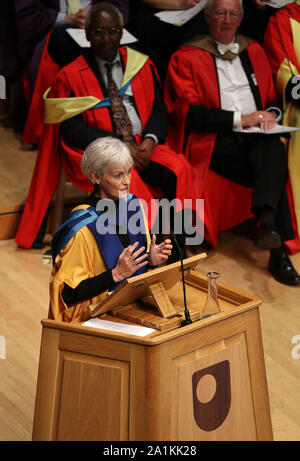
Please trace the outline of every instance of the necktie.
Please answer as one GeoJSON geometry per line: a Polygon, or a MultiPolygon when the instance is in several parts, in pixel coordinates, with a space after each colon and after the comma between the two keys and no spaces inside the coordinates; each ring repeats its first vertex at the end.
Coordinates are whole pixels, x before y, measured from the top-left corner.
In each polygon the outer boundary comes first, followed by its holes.
{"type": "Polygon", "coordinates": [[[239,44],[237,43],[232,43],[227,45],[221,44],[217,44],[217,48],[220,54],[223,55],[228,51],[230,51],[235,54],[238,54],[239,50],[239,44]]]}
{"type": "Polygon", "coordinates": [[[125,107],[122,100],[119,90],[112,76],[112,69],[113,63],[104,63],[107,70],[107,86],[108,94],[110,99],[111,107],[113,118],[116,128],[116,134],[122,135],[123,141],[129,144],[135,144],[135,139],[132,130],[132,126],[125,107]]]}

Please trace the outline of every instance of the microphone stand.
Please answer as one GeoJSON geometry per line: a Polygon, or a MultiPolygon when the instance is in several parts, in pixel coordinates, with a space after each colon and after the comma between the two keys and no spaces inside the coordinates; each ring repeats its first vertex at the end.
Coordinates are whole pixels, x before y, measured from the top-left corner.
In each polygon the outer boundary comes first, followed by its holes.
{"type": "Polygon", "coordinates": [[[182,281],[183,289],[184,308],[185,316],[185,320],[181,320],[181,327],[191,324],[192,322],[188,308],[187,309],[186,296],[185,281],[184,277],[183,258],[181,249],[174,234],[172,230],[170,233],[179,251],[181,264],[182,281]]]}

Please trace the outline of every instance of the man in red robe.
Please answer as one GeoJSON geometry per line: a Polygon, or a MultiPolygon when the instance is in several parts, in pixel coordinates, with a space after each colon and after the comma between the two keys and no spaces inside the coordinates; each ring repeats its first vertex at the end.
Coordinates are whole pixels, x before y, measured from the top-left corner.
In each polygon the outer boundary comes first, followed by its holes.
{"type": "Polygon", "coordinates": [[[128,144],[134,161],[134,168],[131,191],[136,195],[146,200],[154,193],[171,200],[177,198],[183,206],[186,199],[191,200],[191,208],[195,209],[196,201],[192,168],[182,155],[177,154],[165,142],[168,118],[154,64],[146,56],[129,49],[119,48],[122,31],[122,20],[114,6],[97,4],[90,11],[87,21],[87,37],[91,44],[91,49],[59,72],[46,103],[46,123],[38,153],[37,161],[24,211],[16,237],[16,242],[27,249],[31,246],[36,236],[58,182],[61,163],[70,181],[82,189],[90,188],[80,170],[80,163],[83,150],[95,139],[104,136],[114,136],[126,141],[126,136],[118,132],[107,88],[106,63],[113,63],[113,77],[117,86],[121,86],[120,92],[129,118],[132,132],[131,140],[128,144]],[[129,76],[126,86],[121,83],[129,76]],[[60,143],[60,156],[57,150],[60,143]]]}
{"type": "Polygon", "coordinates": [[[253,188],[251,211],[260,220],[260,235],[256,243],[262,248],[270,249],[269,270],[276,279],[282,283],[293,285],[300,284],[300,277],[292,266],[283,242],[294,238],[288,203],[285,191],[286,173],[286,159],[283,145],[278,135],[261,133],[274,127],[276,120],[281,114],[275,103],[276,95],[273,83],[271,70],[263,50],[256,42],[236,33],[243,16],[242,6],[240,0],[213,0],[208,2],[205,12],[205,16],[209,26],[209,35],[196,37],[183,45],[171,58],[166,81],[165,99],[172,119],[169,133],[171,144],[183,151],[193,167],[197,177],[197,193],[202,197],[209,169],[237,183],[253,188]],[[244,131],[254,128],[261,131],[257,133],[248,133],[244,131]]]}

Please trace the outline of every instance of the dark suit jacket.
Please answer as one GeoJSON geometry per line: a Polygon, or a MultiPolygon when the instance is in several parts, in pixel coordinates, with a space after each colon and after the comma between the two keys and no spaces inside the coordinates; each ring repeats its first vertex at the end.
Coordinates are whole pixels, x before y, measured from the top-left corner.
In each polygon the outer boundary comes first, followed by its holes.
{"type": "MultiPolygon", "coordinates": [[[[233,112],[216,108],[208,108],[204,105],[195,105],[190,107],[189,113],[188,113],[186,126],[188,131],[196,131],[201,129],[201,132],[214,132],[227,131],[232,132],[233,120],[233,112]]],[[[256,104],[257,110],[262,110],[262,106],[261,99],[258,88],[254,83],[252,76],[254,72],[247,50],[245,49],[239,55],[242,65],[248,79],[251,91],[253,95],[256,104]]],[[[268,105],[273,106],[280,107],[279,101],[275,101],[268,105]]]]}
{"type": "MultiPolygon", "coordinates": [[[[94,140],[102,136],[113,136],[121,138],[121,137],[114,133],[108,132],[95,128],[87,126],[82,115],[80,114],[65,121],[61,125],[61,133],[66,143],[83,150],[94,140]]],[[[155,97],[152,109],[152,112],[146,124],[143,134],[150,133],[155,134],[159,140],[160,145],[164,143],[166,137],[168,121],[168,116],[167,109],[164,102],[160,85],[153,70],[153,79],[155,90],[155,97]]],[[[105,97],[108,96],[107,90],[95,59],[89,49],[83,54],[86,60],[99,81],[101,88],[105,97]]],[[[134,97],[132,102],[135,104],[134,97]]]]}
{"type": "Polygon", "coordinates": [[[47,34],[55,22],[59,9],[59,0],[2,0],[1,4],[0,31],[0,59],[1,71],[7,79],[14,78],[31,57],[34,46],[47,34]]]}

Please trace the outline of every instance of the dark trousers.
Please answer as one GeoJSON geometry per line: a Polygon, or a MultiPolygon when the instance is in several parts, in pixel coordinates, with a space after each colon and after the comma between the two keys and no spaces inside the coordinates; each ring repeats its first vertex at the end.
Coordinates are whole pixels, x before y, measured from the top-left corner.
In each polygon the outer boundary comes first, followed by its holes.
{"type": "Polygon", "coordinates": [[[210,168],[217,173],[235,182],[248,187],[253,187],[252,205],[251,212],[260,219],[264,210],[268,209],[272,209],[274,213],[274,224],[281,236],[283,241],[292,239],[294,237],[288,201],[285,189],[285,185],[287,176],[287,166],[285,149],[278,135],[250,134],[243,134],[232,133],[228,134],[219,134],[217,137],[211,161],[210,168]]]}

